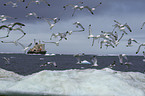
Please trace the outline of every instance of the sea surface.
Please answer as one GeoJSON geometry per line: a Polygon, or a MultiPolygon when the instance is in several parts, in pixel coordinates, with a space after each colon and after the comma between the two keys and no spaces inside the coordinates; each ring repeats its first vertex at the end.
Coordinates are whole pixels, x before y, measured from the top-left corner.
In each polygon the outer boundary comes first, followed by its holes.
{"type": "Polygon", "coordinates": [[[76,58],[72,55],[65,54],[47,55],[37,55],[17,54],[0,54],[0,95],[13,96],[13,95],[18,96],[59,96],[57,95],[64,96],[119,96],[145,96],[145,76],[144,72],[145,68],[145,62],[143,61],[144,57],[142,56],[127,56],[129,61],[133,64],[129,68],[125,65],[121,65],[119,62],[118,56],[97,56],[98,62],[98,66],[93,66],[92,67],[92,63],[90,59],[93,55],[86,55],[81,57],[81,61],[86,60],[91,63],[91,64],[76,64],[77,62],[76,58]],[[57,65],[57,67],[50,65],[40,67],[40,66],[49,61],[55,61],[57,65]],[[117,66],[112,67],[114,68],[111,68],[107,67],[115,61],[117,66]],[[10,58],[10,62],[9,63],[2,59],[3,57],[10,58]]]}
{"type": "MultiPolygon", "coordinates": [[[[116,66],[115,66],[111,69],[115,70],[127,72],[139,72],[144,73],[145,67],[145,62],[143,62],[144,57],[142,56],[127,56],[129,61],[132,62],[133,66],[132,64],[128,69],[126,65],[121,65],[119,62],[118,56],[97,56],[98,64],[98,66],[97,67],[93,67],[92,64],[75,64],[77,63],[77,59],[73,55],[60,54],[52,55],[52,57],[50,53],[50,55],[39,55],[41,54],[36,55],[18,54],[0,54],[0,68],[2,68],[7,70],[12,71],[21,75],[30,75],[30,74],[38,72],[44,70],[60,70],[77,69],[100,69],[108,67],[111,63],[112,65],[115,60],[116,62],[116,66]],[[39,67],[43,64],[47,62],[53,62],[51,61],[55,61],[57,65],[57,67],[52,66],[54,65],[48,65],[43,67],[39,67]],[[10,64],[8,64],[2,59],[3,57],[10,58],[10,64]]],[[[81,61],[86,60],[92,63],[90,59],[93,55],[87,55],[80,57],[81,59],[81,61]]]]}

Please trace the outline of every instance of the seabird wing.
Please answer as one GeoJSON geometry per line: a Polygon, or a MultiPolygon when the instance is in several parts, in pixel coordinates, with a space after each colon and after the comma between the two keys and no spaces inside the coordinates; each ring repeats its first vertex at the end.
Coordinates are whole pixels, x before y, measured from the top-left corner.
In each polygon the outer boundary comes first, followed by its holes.
{"type": "Polygon", "coordinates": [[[126,26],[130,32],[132,32],[131,28],[126,24],[123,26],[126,26]]]}
{"type": "Polygon", "coordinates": [[[120,25],[122,24],[117,21],[115,19],[114,22],[118,23],[120,25]]]}
{"type": "Polygon", "coordinates": [[[11,26],[14,27],[15,25],[24,26],[25,26],[25,24],[17,22],[16,22],[11,26]]]}
{"type": "Polygon", "coordinates": [[[32,0],[30,1],[29,2],[26,7],[27,9],[28,7],[33,1],[34,0],[32,0]]]}
{"type": "Polygon", "coordinates": [[[44,2],[48,5],[49,6],[51,5],[45,0],[40,0],[44,2]]]}
{"type": "Polygon", "coordinates": [[[84,6],[84,8],[86,8],[92,13],[90,14],[95,14],[91,11],[93,10],[87,6],[84,6]]]}
{"type": "Polygon", "coordinates": [[[1,25],[3,26],[0,26],[0,29],[5,28],[9,28],[9,27],[5,25],[1,25]]]}
{"type": "Polygon", "coordinates": [[[145,46],[145,43],[144,43],[140,45],[137,50],[136,55],[140,50],[141,46],[145,46]]]}
{"type": "Polygon", "coordinates": [[[145,23],[144,21],[141,27],[141,29],[142,29],[145,23]]]}

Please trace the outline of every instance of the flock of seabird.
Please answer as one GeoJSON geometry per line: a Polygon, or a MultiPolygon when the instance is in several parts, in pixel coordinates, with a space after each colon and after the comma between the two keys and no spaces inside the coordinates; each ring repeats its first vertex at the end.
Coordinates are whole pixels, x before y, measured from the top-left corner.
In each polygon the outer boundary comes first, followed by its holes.
{"type": "MultiPolygon", "coordinates": [[[[122,38],[125,36],[123,35],[128,35],[128,33],[126,29],[128,29],[129,32],[133,32],[132,31],[130,27],[127,23],[123,24],[122,24],[116,20],[114,20],[115,24],[112,26],[114,27],[112,31],[113,32],[107,32],[101,31],[101,33],[97,35],[92,35],[91,24],[90,23],[89,28],[88,34],[89,32],[88,39],[93,39],[92,44],[93,47],[95,40],[98,40],[98,43],[100,43],[100,48],[102,48],[104,43],[106,47],[112,46],[110,47],[114,48],[117,47],[117,46],[122,38]],[[117,29],[119,29],[119,32],[122,32],[120,38],[119,38],[117,29]]],[[[13,31],[20,31],[23,35],[16,40],[14,41],[0,41],[3,43],[13,43],[17,46],[18,45],[22,46],[25,52],[32,44],[31,42],[28,46],[25,46],[21,43],[18,41],[21,39],[26,35],[22,28],[26,25],[24,24],[19,22],[15,22],[7,25],[2,25],[0,26],[0,30],[7,30],[7,32],[8,32],[6,36],[0,37],[0,39],[7,38],[8,38],[10,33],[13,31]]],[[[50,40],[52,40],[52,37],[61,37],[58,42],[49,42],[43,41],[43,43],[53,43],[59,46],[59,42],[63,39],[67,40],[67,34],[71,35],[74,32],[84,32],[85,30],[85,29],[81,23],[77,21],[72,24],[77,28],[79,28],[79,30],[73,30],[67,31],[63,33],[55,33],[57,34],[52,33],[50,40]]],[[[79,2],[76,4],[68,4],[63,6],[64,10],[66,10],[69,6],[73,8],[73,12],[72,15],[73,17],[76,11],[76,10],[80,10],[87,9],[93,16],[94,12],[93,11],[103,3],[101,2],[94,7],[85,6],[84,7],[83,2],[79,2]]],[[[37,19],[41,19],[47,22],[48,22],[49,28],[52,29],[55,25],[56,23],[60,21],[60,18],[57,17],[53,18],[47,18],[38,16],[35,12],[31,12],[27,14],[26,15],[25,17],[33,16],[37,18],[37,19]]],[[[140,50],[141,46],[145,46],[145,42],[141,44],[134,39],[132,38],[130,38],[127,43],[126,47],[133,47],[132,42],[134,42],[138,44],[140,44],[137,50],[136,55],[140,50]]],[[[130,62],[128,62],[128,60],[125,54],[121,54],[117,57],[119,57],[120,64],[123,64],[129,66],[133,64],[130,62]],[[123,61],[123,57],[126,61],[124,64],[123,61]]],[[[14,2],[10,1],[5,3],[4,6],[12,5],[13,8],[18,7],[18,5],[17,3],[21,2],[25,2],[25,0],[16,0],[16,2],[14,2]]],[[[32,3],[40,4],[40,2],[43,2],[47,4],[47,6],[51,6],[50,5],[46,0],[30,0],[28,4],[26,5],[26,9],[32,3]]],[[[7,19],[18,19],[16,18],[4,15],[0,15],[0,20],[3,24],[7,19]]],[[[91,59],[92,63],[93,61],[93,66],[98,66],[96,56],[93,56],[91,59]]],[[[79,57],[85,54],[78,54],[73,56],[77,58],[77,64],[80,64],[81,62],[79,57]]],[[[57,63],[53,62],[48,62],[44,64],[41,66],[45,66],[48,64],[53,64],[55,67],[57,63]]],[[[108,67],[112,68],[114,66],[115,66],[115,62],[108,67]]],[[[8,62],[10,60],[7,58],[2,58],[8,62]]],[[[145,22],[144,22],[141,27],[142,30],[145,23],[145,22]]],[[[143,54],[145,57],[145,54],[143,50],[143,54]]]]}

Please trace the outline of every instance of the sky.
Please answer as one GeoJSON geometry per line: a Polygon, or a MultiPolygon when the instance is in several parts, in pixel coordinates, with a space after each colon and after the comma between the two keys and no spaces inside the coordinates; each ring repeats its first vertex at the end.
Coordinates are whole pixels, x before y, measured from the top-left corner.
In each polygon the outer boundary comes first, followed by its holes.
{"type": "MultiPolygon", "coordinates": [[[[32,42],[34,46],[34,40],[35,38],[38,43],[39,39],[41,41],[47,41],[47,42],[51,41],[55,42],[59,40],[59,38],[54,38],[50,41],[50,37],[52,33],[59,33],[57,32],[63,33],[67,31],[76,30],[76,27],[72,24],[77,21],[81,23],[85,29],[85,31],[81,32],[75,32],[71,34],[73,35],[67,35],[67,40],[63,40],[59,42],[59,47],[54,44],[47,44],[45,45],[47,52],[47,53],[64,54],[75,54],[79,53],[92,54],[102,55],[113,54],[122,54],[135,55],[139,45],[145,41],[145,28],[141,29],[143,22],[145,22],[145,13],[144,9],[145,9],[144,3],[145,5],[145,0],[45,0],[51,5],[49,6],[42,2],[38,5],[34,3],[32,3],[27,7],[29,8],[25,8],[30,0],[24,0],[27,2],[19,2],[17,8],[13,8],[12,5],[3,6],[5,5],[2,5],[11,0],[0,0],[0,15],[5,15],[17,18],[19,19],[9,19],[5,22],[1,23],[0,21],[0,26],[2,25],[6,25],[11,23],[18,22],[25,24],[26,25],[22,28],[26,35],[19,42],[23,43],[26,46],[32,42]],[[100,49],[100,45],[98,40],[95,40],[94,46],[92,46],[91,47],[93,39],[88,39],[89,31],[89,24],[91,24],[92,33],[93,35],[97,35],[101,34],[101,31],[110,32],[113,30],[115,24],[114,20],[116,20],[122,24],[123,24],[127,23],[130,27],[132,30],[132,32],[129,32],[126,28],[126,32],[129,34],[123,37],[118,46],[114,48],[110,47],[106,48],[107,47],[103,45],[103,49],[100,49]],[[75,13],[73,17],[72,16],[73,11],[72,7],[68,6],[65,11],[63,8],[64,5],[71,4],[76,4],[81,1],[84,3],[81,5],[87,5],[85,6],[93,7],[102,2],[102,4],[96,8],[97,9],[93,11],[94,15],[93,16],[87,9],[81,10],[83,11],[77,10],[75,13]],[[51,31],[48,24],[46,21],[38,19],[32,16],[33,17],[26,17],[26,14],[30,12],[36,12],[38,16],[48,18],[52,18],[56,17],[61,18],[59,22],[55,24],[54,28],[51,31]],[[137,43],[132,42],[133,46],[131,47],[126,47],[129,38],[133,38],[139,42],[140,44],[135,44],[137,43]]],[[[16,46],[13,44],[8,44],[0,43],[1,47],[0,48],[0,52],[23,53],[24,53],[23,49],[20,45],[16,46]]],[[[2,41],[14,41],[14,40],[23,35],[18,31],[12,31],[9,37],[7,38],[0,39],[2,41]]],[[[7,32],[7,30],[0,30],[0,36],[4,36],[7,32]]],[[[141,49],[138,54],[138,55],[142,55],[142,53],[145,49],[144,50],[145,47],[141,47],[141,49]]],[[[122,32],[116,29],[117,33],[121,36],[122,32]]],[[[17,0],[13,0],[11,1],[15,1],[17,0]]],[[[102,38],[100,41],[103,40],[102,38]]]]}

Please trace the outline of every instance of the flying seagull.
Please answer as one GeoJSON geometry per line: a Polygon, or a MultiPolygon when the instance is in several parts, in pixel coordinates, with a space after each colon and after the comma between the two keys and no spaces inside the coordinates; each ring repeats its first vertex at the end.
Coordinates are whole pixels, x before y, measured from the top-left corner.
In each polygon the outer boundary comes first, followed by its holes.
{"type": "Polygon", "coordinates": [[[39,19],[41,18],[34,12],[29,12],[31,13],[27,13],[26,16],[26,17],[33,16],[39,19]]]}
{"type": "Polygon", "coordinates": [[[8,33],[7,36],[9,36],[10,32],[13,31],[18,31],[16,30],[20,31],[25,35],[27,34],[21,29],[23,25],[24,27],[25,25],[25,24],[17,22],[13,23],[7,25],[4,25],[0,26],[0,29],[4,29],[7,28],[8,29],[8,33]],[[14,26],[20,26],[18,27],[14,28],[16,27],[14,26]]]}
{"type": "Polygon", "coordinates": [[[55,24],[61,19],[56,17],[54,18],[46,18],[42,17],[40,18],[44,20],[49,24],[50,28],[51,30],[55,25],[55,24]],[[51,21],[52,21],[52,22],[51,23],[51,21]]]}
{"type": "Polygon", "coordinates": [[[25,35],[25,34],[21,36],[21,37],[14,41],[10,41],[6,42],[7,41],[0,41],[3,43],[14,43],[16,46],[20,43],[18,41],[24,37],[25,35]]]}
{"type": "Polygon", "coordinates": [[[81,32],[85,30],[85,29],[80,22],[76,22],[72,24],[77,26],[75,27],[77,28],[79,27],[83,30],[77,30],[72,32],[81,32]]]}
{"type": "Polygon", "coordinates": [[[54,35],[55,38],[59,36],[60,37],[60,41],[59,39],[60,42],[63,38],[66,40],[67,40],[66,36],[67,36],[68,33],[69,35],[69,31],[68,31],[64,33],[59,33],[53,34],[55,33],[52,34],[50,40],[51,40],[54,35]]]}
{"type": "MultiPolygon", "coordinates": [[[[79,6],[76,4],[77,5],[69,4],[62,7],[64,8],[65,10],[67,6],[69,6],[73,7],[74,10],[72,16],[74,16],[76,10],[79,9],[79,10],[88,9],[88,10],[91,14],[95,14],[93,12],[96,8],[97,7],[101,5],[102,3],[101,1],[98,5],[92,8],[91,8],[88,6],[79,6]]],[[[79,2],[78,5],[79,3],[83,4],[83,2],[79,2]]]]}
{"type": "Polygon", "coordinates": [[[14,18],[9,16],[4,15],[0,15],[0,20],[2,23],[8,19],[6,18],[16,19],[18,18],[14,18]]]}
{"type": "Polygon", "coordinates": [[[18,6],[17,3],[20,2],[25,2],[25,0],[18,0],[15,2],[10,1],[4,4],[4,6],[6,6],[12,4],[12,7],[16,8],[18,6]]]}
{"type": "Polygon", "coordinates": [[[77,60],[77,63],[75,64],[81,64],[81,60],[80,57],[86,55],[83,53],[79,54],[81,53],[73,55],[77,60]]]}
{"type": "Polygon", "coordinates": [[[108,44],[114,48],[113,44],[111,42],[107,40],[104,40],[100,42],[100,48],[101,50],[102,46],[103,43],[107,43],[108,44]]]}
{"type": "Polygon", "coordinates": [[[132,31],[128,24],[126,23],[123,25],[117,21],[115,19],[114,22],[118,23],[112,26],[114,26],[113,32],[116,28],[119,28],[119,30],[125,32],[123,33],[127,34],[129,33],[126,33],[125,29],[128,28],[128,29],[131,33],[132,31]]]}
{"type": "Polygon", "coordinates": [[[50,4],[45,0],[30,0],[26,7],[27,9],[29,5],[34,2],[35,3],[36,3],[37,5],[41,3],[39,2],[43,2],[42,1],[48,5],[46,6],[50,6],[50,4]]]}
{"type": "Polygon", "coordinates": [[[55,46],[59,46],[59,42],[49,42],[41,41],[44,43],[53,43],[57,45],[55,46]]]}
{"type": "Polygon", "coordinates": [[[131,45],[132,41],[138,44],[139,44],[135,39],[131,38],[128,40],[128,45],[127,43],[126,47],[130,47],[134,45],[131,45]]]}
{"type": "Polygon", "coordinates": [[[136,52],[137,55],[140,50],[141,46],[145,46],[145,43],[141,43],[143,44],[140,44],[136,52]]]}
{"type": "Polygon", "coordinates": [[[142,30],[145,23],[144,21],[141,27],[142,30]]]}
{"type": "Polygon", "coordinates": [[[91,60],[93,63],[92,67],[93,66],[98,66],[97,59],[98,58],[94,55],[91,59],[91,60]]]}
{"type": "Polygon", "coordinates": [[[18,42],[19,45],[23,47],[24,52],[26,53],[26,50],[28,50],[28,47],[29,49],[32,44],[31,42],[28,46],[25,46],[21,43],[18,42]]]}
{"type": "Polygon", "coordinates": [[[127,54],[119,54],[118,58],[119,56],[119,61],[122,66],[123,64],[123,57],[128,63],[128,59],[126,55],[127,54]]]}

